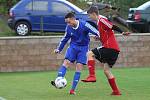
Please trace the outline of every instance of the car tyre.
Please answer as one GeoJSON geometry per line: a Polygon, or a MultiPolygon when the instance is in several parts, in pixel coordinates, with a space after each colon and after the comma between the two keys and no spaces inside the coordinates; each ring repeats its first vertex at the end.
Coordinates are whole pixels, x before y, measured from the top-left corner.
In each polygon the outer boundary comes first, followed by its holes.
{"type": "Polygon", "coordinates": [[[31,31],[31,27],[29,23],[24,21],[22,21],[18,22],[15,26],[15,31],[17,35],[21,36],[25,36],[29,35],[31,31]]]}

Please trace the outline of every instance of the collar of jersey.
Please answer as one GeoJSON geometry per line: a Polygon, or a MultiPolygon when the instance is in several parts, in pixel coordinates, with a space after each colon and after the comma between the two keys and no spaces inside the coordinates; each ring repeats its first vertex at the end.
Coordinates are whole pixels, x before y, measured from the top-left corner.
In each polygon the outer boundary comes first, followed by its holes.
{"type": "Polygon", "coordinates": [[[78,30],[79,24],[79,20],[76,20],[77,24],[77,26],[75,27],[72,28],[76,30],[77,28],[78,30]]]}

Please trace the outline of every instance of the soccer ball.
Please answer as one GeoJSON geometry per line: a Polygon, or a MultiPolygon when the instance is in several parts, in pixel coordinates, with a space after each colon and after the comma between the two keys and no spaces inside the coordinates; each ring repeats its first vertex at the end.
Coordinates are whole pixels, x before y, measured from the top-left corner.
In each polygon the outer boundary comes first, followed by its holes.
{"type": "Polygon", "coordinates": [[[55,80],[55,82],[56,88],[61,89],[65,87],[66,87],[67,83],[67,80],[63,77],[57,77],[55,80]]]}

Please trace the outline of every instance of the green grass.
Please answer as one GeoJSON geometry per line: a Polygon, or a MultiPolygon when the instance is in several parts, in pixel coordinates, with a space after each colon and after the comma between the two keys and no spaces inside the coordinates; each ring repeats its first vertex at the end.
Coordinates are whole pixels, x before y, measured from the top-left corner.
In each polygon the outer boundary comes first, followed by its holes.
{"type": "MultiPolygon", "coordinates": [[[[71,86],[71,81],[73,77],[74,71],[69,70],[67,73],[66,78],[68,82],[67,87],[63,89],[56,89],[49,84],[50,80],[54,79],[56,75],[56,71],[40,72],[26,72],[6,73],[0,73],[0,97],[2,97],[6,99],[7,100],[150,100],[150,68],[121,68],[117,69],[112,70],[117,79],[117,82],[121,90],[123,95],[119,96],[110,96],[111,90],[104,75],[102,70],[100,69],[97,70],[97,82],[95,83],[84,83],[80,82],[77,89],[76,93],[78,94],[74,95],[69,95],[68,92],[71,86]]],[[[88,71],[87,70],[83,70],[81,78],[83,78],[87,75],[88,71]]]]}

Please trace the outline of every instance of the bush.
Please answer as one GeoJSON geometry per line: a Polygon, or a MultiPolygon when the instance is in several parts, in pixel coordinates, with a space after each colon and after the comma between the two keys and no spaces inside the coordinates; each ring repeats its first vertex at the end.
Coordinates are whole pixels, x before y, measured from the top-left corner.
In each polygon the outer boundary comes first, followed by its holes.
{"type": "Polygon", "coordinates": [[[8,10],[15,4],[19,1],[21,0],[0,0],[0,14],[4,14],[4,15],[8,14],[8,10]]]}

